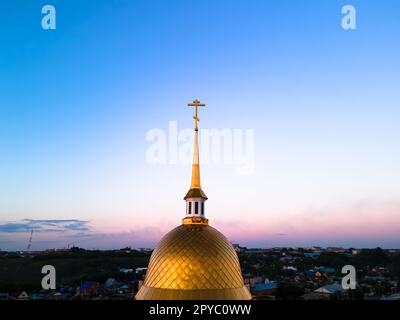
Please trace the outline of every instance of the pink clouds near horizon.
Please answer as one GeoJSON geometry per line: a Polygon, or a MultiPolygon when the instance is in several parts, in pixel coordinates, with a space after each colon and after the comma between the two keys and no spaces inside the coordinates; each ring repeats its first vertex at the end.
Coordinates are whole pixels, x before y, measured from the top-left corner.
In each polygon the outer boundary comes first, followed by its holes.
{"type": "MultiPolygon", "coordinates": [[[[242,219],[223,217],[210,217],[210,225],[222,232],[230,241],[253,247],[327,245],[334,245],[362,247],[400,247],[400,200],[382,200],[366,199],[355,202],[327,204],[324,206],[305,209],[301,211],[283,214],[265,213],[263,220],[255,219],[250,215],[242,219]]],[[[43,229],[38,229],[34,236],[33,249],[43,249],[55,247],[66,247],[71,244],[88,248],[108,249],[128,246],[135,247],[154,247],[163,235],[175,226],[179,225],[180,221],[174,223],[170,221],[154,225],[141,224],[136,220],[134,224],[124,221],[123,226],[114,221],[107,226],[106,220],[97,225],[95,221],[67,220],[36,220],[25,219],[32,225],[32,221],[37,226],[44,223],[43,229]],[[57,227],[49,229],[48,225],[57,227]]],[[[13,222],[0,224],[0,248],[21,250],[25,249],[28,238],[29,228],[12,231],[10,227],[15,226],[21,227],[21,223],[13,222]]]]}
{"type": "Polygon", "coordinates": [[[306,243],[318,245],[319,242],[334,244],[341,243],[356,244],[376,242],[376,246],[383,246],[387,240],[392,245],[400,246],[400,201],[394,200],[379,201],[367,199],[353,203],[331,204],[321,207],[309,208],[297,213],[288,213],[282,216],[267,213],[263,221],[257,220],[231,221],[227,223],[222,220],[216,220],[216,224],[219,228],[224,229],[226,235],[238,242],[260,243],[261,240],[264,245],[276,245],[280,243],[297,243],[302,244],[306,243]]]}

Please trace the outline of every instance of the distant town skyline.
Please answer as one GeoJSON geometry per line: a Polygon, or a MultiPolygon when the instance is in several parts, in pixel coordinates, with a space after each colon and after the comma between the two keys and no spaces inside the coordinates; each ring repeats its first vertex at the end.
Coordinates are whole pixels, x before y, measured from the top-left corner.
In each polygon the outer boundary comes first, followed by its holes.
{"type": "Polygon", "coordinates": [[[26,250],[32,229],[32,250],[67,247],[72,244],[86,248],[154,247],[164,233],[180,223],[185,214],[184,196],[190,183],[190,164],[179,163],[151,164],[146,156],[152,142],[145,138],[153,129],[169,134],[169,123],[176,123],[178,131],[192,128],[192,111],[186,104],[196,98],[207,103],[207,112],[200,115],[200,129],[251,130],[254,134],[254,169],[246,173],[237,172],[238,164],[225,161],[202,164],[202,183],[208,197],[206,214],[212,224],[232,241],[248,247],[323,246],[400,248],[400,135],[399,116],[400,32],[400,1],[351,1],[357,11],[357,29],[345,31],[341,25],[343,1],[238,1],[111,1],[88,0],[78,6],[72,2],[55,0],[51,2],[57,10],[57,29],[43,31],[41,23],[43,1],[28,2],[2,1],[0,5],[0,192],[0,248],[4,250],[26,250]]]}

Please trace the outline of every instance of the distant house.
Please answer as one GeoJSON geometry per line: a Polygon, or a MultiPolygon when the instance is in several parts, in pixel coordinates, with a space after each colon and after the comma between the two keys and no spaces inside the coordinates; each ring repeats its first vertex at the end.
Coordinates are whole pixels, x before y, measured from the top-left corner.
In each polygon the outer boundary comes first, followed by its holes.
{"type": "Polygon", "coordinates": [[[125,293],[130,291],[130,289],[128,285],[126,284],[123,285],[118,288],[119,293],[125,293]]]}
{"type": "Polygon", "coordinates": [[[269,295],[275,295],[277,290],[278,286],[276,282],[270,282],[266,283],[258,283],[251,287],[251,292],[254,296],[269,295]]]}
{"type": "Polygon", "coordinates": [[[69,285],[65,286],[64,286],[59,289],[59,292],[64,294],[65,293],[73,293],[75,292],[75,288],[71,286],[67,286],[69,285]]]}
{"type": "Polygon", "coordinates": [[[238,252],[238,253],[243,251],[247,249],[246,247],[242,247],[238,244],[232,244],[233,247],[236,252],[238,252]]]}
{"type": "Polygon", "coordinates": [[[45,295],[41,293],[34,293],[32,294],[31,295],[31,300],[43,300],[45,299],[45,295]]]}
{"type": "Polygon", "coordinates": [[[296,272],[297,270],[297,268],[293,266],[289,265],[290,266],[283,266],[283,270],[293,271],[296,272]]]}
{"type": "Polygon", "coordinates": [[[106,282],[105,283],[105,287],[110,288],[115,288],[120,286],[121,284],[120,282],[113,278],[108,278],[106,282]]]}
{"type": "Polygon", "coordinates": [[[323,267],[319,269],[320,272],[325,273],[333,274],[337,271],[336,270],[335,268],[327,267],[323,267]]]}
{"type": "Polygon", "coordinates": [[[17,296],[17,300],[29,300],[30,298],[30,296],[24,291],[23,291],[17,296]]]}
{"type": "Polygon", "coordinates": [[[50,292],[46,297],[46,300],[64,300],[66,297],[67,296],[59,292],[53,291],[54,292],[50,292]]]}
{"type": "Polygon", "coordinates": [[[126,273],[132,273],[133,271],[133,269],[129,268],[119,268],[119,272],[126,273]]]}
{"type": "Polygon", "coordinates": [[[83,296],[92,296],[97,294],[98,284],[97,282],[93,281],[85,281],[79,286],[77,290],[76,295],[83,296]]]}
{"type": "Polygon", "coordinates": [[[400,301],[400,293],[395,293],[397,294],[393,294],[389,296],[385,296],[380,299],[382,300],[393,300],[400,301]]]}
{"type": "Polygon", "coordinates": [[[344,248],[340,247],[330,247],[326,248],[326,250],[327,252],[342,253],[346,251],[344,248]]]}
{"type": "Polygon", "coordinates": [[[135,269],[135,273],[139,274],[138,273],[146,272],[147,271],[147,267],[139,267],[135,269]]]}
{"type": "Polygon", "coordinates": [[[322,247],[316,246],[311,246],[307,248],[307,250],[315,252],[316,251],[322,251],[322,247]]]}
{"type": "Polygon", "coordinates": [[[307,257],[313,258],[316,257],[320,256],[320,252],[304,252],[304,256],[307,257]]]}
{"type": "Polygon", "coordinates": [[[259,283],[263,283],[263,278],[259,276],[255,276],[257,277],[253,277],[249,278],[249,282],[250,286],[253,286],[259,283]]]}
{"type": "Polygon", "coordinates": [[[317,269],[310,269],[306,271],[306,274],[308,278],[320,278],[322,276],[321,272],[317,269]]]}
{"type": "Polygon", "coordinates": [[[281,258],[279,259],[282,261],[290,261],[294,259],[295,258],[291,255],[289,255],[283,254],[281,258]]]}
{"type": "Polygon", "coordinates": [[[306,271],[306,276],[309,278],[313,278],[315,275],[316,271],[312,269],[306,271]]]}
{"type": "Polygon", "coordinates": [[[379,275],[375,276],[367,276],[365,277],[366,281],[368,279],[373,280],[379,282],[383,282],[387,280],[386,277],[379,275]]]}
{"type": "Polygon", "coordinates": [[[316,293],[318,293],[328,295],[339,294],[343,292],[344,290],[341,285],[337,283],[332,283],[334,284],[329,284],[321,287],[313,291],[316,293]]]}

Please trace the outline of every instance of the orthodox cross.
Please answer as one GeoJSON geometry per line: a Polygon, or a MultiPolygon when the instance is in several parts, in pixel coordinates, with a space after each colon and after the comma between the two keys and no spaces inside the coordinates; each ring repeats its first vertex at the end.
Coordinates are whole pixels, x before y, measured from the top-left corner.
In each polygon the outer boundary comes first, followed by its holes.
{"type": "Polygon", "coordinates": [[[195,116],[194,114],[193,118],[195,121],[195,131],[198,131],[198,122],[200,119],[198,117],[198,107],[205,107],[206,105],[201,103],[200,101],[196,99],[191,103],[188,104],[188,106],[194,106],[195,108],[195,116]]]}

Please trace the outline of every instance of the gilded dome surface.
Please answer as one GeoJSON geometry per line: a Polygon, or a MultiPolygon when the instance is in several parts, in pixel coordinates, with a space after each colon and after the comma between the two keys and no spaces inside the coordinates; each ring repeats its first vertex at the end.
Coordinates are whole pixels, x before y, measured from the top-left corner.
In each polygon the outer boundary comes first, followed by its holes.
{"type": "Polygon", "coordinates": [[[135,299],[155,300],[186,299],[186,300],[209,299],[221,300],[228,299],[251,299],[251,295],[244,285],[237,254],[227,239],[218,231],[207,224],[182,224],[171,231],[163,237],[156,249],[152,253],[144,282],[135,299]]]}

